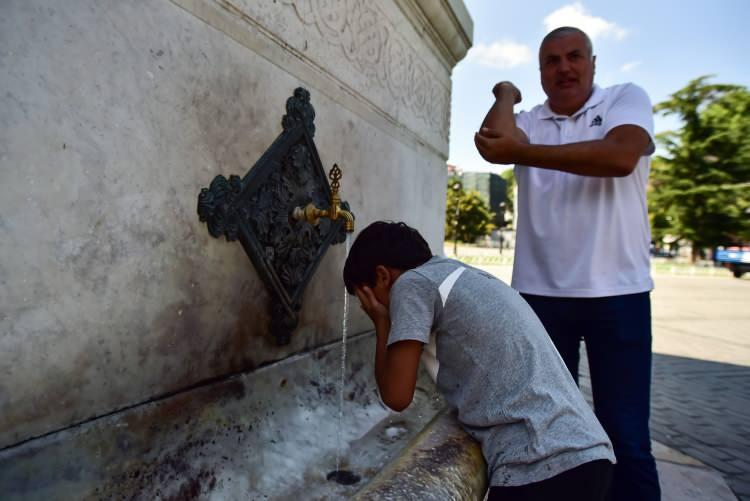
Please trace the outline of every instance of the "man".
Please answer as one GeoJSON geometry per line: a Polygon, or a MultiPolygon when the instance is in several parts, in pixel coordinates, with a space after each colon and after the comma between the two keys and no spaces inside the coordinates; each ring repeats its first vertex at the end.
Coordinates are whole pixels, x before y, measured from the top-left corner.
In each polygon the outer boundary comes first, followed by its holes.
{"type": "Polygon", "coordinates": [[[513,105],[521,101],[521,94],[510,82],[500,82],[493,90],[496,100],[474,140],[479,152],[489,163],[516,164],[518,224],[512,286],[521,292],[543,323],[575,380],[578,376],[580,338],[586,342],[596,414],[613,443],[617,461],[613,484],[614,499],[646,501],[661,498],[654,458],[651,453],[648,427],[651,371],[651,343],[649,250],[650,236],[645,191],[653,149],[653,120],[650,100],[643,90],[631,83],[603,89],[593,84],[596,60],[589,37],[577,28],[563,27],[550,32],[540,45],[539,60],[542,86],[549,100],[543,104],[514,116],[513,105]]]}

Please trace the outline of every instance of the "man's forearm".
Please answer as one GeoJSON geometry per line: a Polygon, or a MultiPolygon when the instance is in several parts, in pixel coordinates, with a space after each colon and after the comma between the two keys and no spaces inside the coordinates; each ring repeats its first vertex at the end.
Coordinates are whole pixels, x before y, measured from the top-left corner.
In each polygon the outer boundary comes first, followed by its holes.
{"type": "Polygon", "coordinates": [[[639,126],[631,125],[621,125],[613,129],[603,139],[558,145],[548,145],[532,144],[520,141],[492,130],[482,131],[475,136],[475,142],[480,153],[489,162],[503,164],[517,164],[554,170],[585,176],[602,177],[620,177],[629,175],[634,169],[640,157],[646,153],[651,141],[647,132],[639,126]]]}
{"type": "Polygon", "coordinates": [[[634,169],[639,159],[646,151],[650,143],[650,139],[647,133],[639,127],[634,125],[623,125],[612,129],[604,139],[557,145],[539,145],[521,144],[517,145],[517,159],[515,163],[524,165],[535,166],[586,176],[601,177],[623,177],[629,175],[634,169]]]}
{"type": "Polygon", "coordinates": [[[519,146],[516,163],[524,165],[560,171],[584,176],[601,177],[622,177],[630,174],[637,160],[633,161],[631,156],[623,155],[614,150],[600,140],[560,145],[523,144],[519,146]]]}
{"type": "Polygon", "coordinates": [[[512,137],[521,142],[529,142],[526,136],[516,125],[515,116],[513,112],[513,107],[520,99],[520,95],[515,87],[508,83],[504,82],[497,85],[493,92],[495,96],[495,101],[493,105],[490,109],[481,125],[481,129],[487,128],[495,130],[507,136],[512,137]]]}
{"type": "Polygon", "coordinates": [[[487,114],[482,124],[481,128],[490,128],[498,131],[504,134],[514,134],[516,129],[515,118],[513,111],[514,101],[515,98],[511,92],[500,91],[496,96],[495,102],[487,114]]]}

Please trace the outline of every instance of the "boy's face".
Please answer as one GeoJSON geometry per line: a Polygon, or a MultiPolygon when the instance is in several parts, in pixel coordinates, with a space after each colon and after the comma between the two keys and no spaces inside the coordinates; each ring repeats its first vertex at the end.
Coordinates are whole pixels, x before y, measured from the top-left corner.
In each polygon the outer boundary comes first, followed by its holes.
{"type": "Polygon", "coordinates": [[[381,265],[378,265],[375,270],[375,278],[374,285],[370,287],[375,297],[379,303],[388,308],[390,303],[389,297],[391,288],[396,279],[401,275],[402,271],[397,269],[381,265]]]}
{"type": "MultiPolygon", "coordinates": [[[[387,307],[389,307],[389,294],[392,283],[386,269],[386,273],[381,273],[376,270],[376,277],[374,285],[372,288],[373,293],[378,302],[387,307]]],[[[386,267],[379,266],[378,268],[384,268],[386,267]]]]}

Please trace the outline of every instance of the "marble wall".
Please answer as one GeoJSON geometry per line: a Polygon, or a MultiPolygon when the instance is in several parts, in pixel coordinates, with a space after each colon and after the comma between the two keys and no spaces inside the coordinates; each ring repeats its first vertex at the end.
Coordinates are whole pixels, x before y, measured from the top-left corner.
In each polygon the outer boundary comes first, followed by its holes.
{"type": "MultiPolygon", "coordinates": [[[[12,0],[0,3],[0,353],[0,448],[5,447],[226,375],[259,366],[331,342],[341,335],[344,246],[331,246],[306,291],[299,326],[288,346],[277,347],[268,333],[267,292],[240,245],[211,238],[196,214],[197,193],[217,175],[244,174],[280,133],[285,101],[299,85],[309,89],[316,112],[316,144],[325,169],[337,162],[343,169],[342,198],[350,202],[360,228],[376,219],[401,219],[419,228],[438,253],[442,242],[450,95],[450,71],[471,44],[471,21],[460,0],[336,0],[184,0],[70,1],[12,0]]],[[[360,312],[353,312],[351,331],[360,333],[371,327],[360,312]]]]}

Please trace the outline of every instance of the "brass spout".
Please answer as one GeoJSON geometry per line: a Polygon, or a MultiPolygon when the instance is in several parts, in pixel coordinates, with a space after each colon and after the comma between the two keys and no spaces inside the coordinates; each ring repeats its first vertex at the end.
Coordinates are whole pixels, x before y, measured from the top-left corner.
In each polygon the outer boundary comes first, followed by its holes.
{"type": "Polygon", "coordinates": [[[353,214],[349,211],[341,208],[341,200],[339,194],[339,181],[342,176],[341,170],[335,163],[329,174],[331,182],[331,199],[329,209],[321,209],[315,206],[312,202],[303,207],[295,207],[292,213],[292,218],[299,221],[304,220],[313,225],[318,225],[321,217],[326,217],[334,221],[343,218],[345,222],[345,231],[349,233],[353,232],[354,228],[354,219],[353,214]]]}
{"type": "Polygon", "coordinates": [[[349,211],[341,209],[338,213],[339,213],[339,217],[345,218],[345,232],[349,233],[353,232],[354,228],[354,220],[353,215],[349,211]]]}

